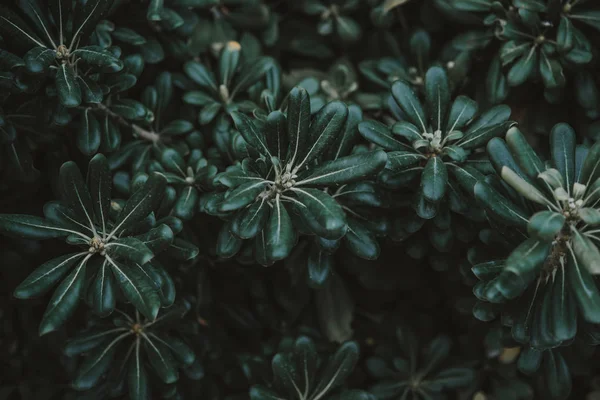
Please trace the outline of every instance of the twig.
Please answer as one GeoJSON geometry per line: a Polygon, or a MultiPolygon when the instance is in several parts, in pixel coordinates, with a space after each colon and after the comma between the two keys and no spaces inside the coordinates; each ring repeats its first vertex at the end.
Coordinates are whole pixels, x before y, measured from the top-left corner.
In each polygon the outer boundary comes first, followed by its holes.
{"type": "Polygon", "coordinates": [[[146,130],[138,125],[131,123],[121,116],[115,113],[103,104],[99,103],[96,106],[97,109],[103,112],[115,120],[120,124],[127,127],[132,129],[135,135],[145,140],[155,143],[160,140],[160,135],[154,132],[146,130]]]}

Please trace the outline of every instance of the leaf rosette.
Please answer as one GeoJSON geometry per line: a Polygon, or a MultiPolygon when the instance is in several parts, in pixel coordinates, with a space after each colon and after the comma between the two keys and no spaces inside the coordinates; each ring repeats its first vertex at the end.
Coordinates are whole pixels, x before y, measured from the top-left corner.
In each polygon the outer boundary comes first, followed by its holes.
{"type": "Polygon", "coordinates": [[[255,240],[254,254],[257,261],[265,266],[288,256],[295,245],[299,233],[309,232],[330,240],[338,240],[348,233],[349,227],[344,209],[334,198],[333,188],[363,180],[375,174],[384,167],[387,157],[384,151],[376,150],[337,158],[334,149],[345,144],[344,134],[349,112],[347,106],[340,102],[331,102],[324,106],[311,121],[310,97],[304,88],[295,88],[289,93],[287,115],[279,111],[271,112],[264,124],[259,120],[253,120],[241,113],[234,113],[233,117],[237,127],[250,148],[258,154],[258,158],[247,158],[216,176],[215,186],[228,189],[204,197],[201,201],[201,209],[211,214],[221,216],[227,220],[219,235],[217,252],[223,257],[233,257],[240,249],[245,238],[255,240]]]}

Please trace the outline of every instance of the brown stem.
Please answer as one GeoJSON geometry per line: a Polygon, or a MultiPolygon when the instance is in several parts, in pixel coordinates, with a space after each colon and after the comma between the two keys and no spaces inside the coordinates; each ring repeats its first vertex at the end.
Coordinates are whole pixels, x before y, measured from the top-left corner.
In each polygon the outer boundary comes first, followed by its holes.
{"type": "Polygon", "coordinates": [[[98,110],[99,110],[105,113],[122,125],[132,129],[135,135],[145,140],[155,143],[160,140],[160,135],[154,132],[150,131],[144,129],[138,125],[131,123],[121,116],[117,114],[112,111],[102,103],[98,103],[96,106],[98,110]]]}

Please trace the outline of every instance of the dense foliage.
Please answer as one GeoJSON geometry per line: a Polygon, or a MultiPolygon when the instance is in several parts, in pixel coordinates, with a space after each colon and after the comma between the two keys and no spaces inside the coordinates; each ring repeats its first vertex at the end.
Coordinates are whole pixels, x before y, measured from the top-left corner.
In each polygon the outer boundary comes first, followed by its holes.
{"type": "Polygon", "coordinates": [[[593,0],[5,0],[0,9],[0,400],[186,399],[317,400],[453,400],[599,399],[600,276],[600,2],[593,0]]]}

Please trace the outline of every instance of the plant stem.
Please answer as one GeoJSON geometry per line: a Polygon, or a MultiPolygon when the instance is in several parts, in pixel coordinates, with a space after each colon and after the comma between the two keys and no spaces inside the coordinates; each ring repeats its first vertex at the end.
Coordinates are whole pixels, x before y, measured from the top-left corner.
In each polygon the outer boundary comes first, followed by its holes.
{"type": "Polygon", "coordinates": [[[141,138],[155,143],[160,140],[160,135],[154,132],[148,131],[136,124],[130,122],[121,116],[117,114],[112,111],[102,103],[98,103],[96,106],[97,109],[103,112],[115,120],[120,124],[127,127],[131,128],[136,135],[141,138]]]}

